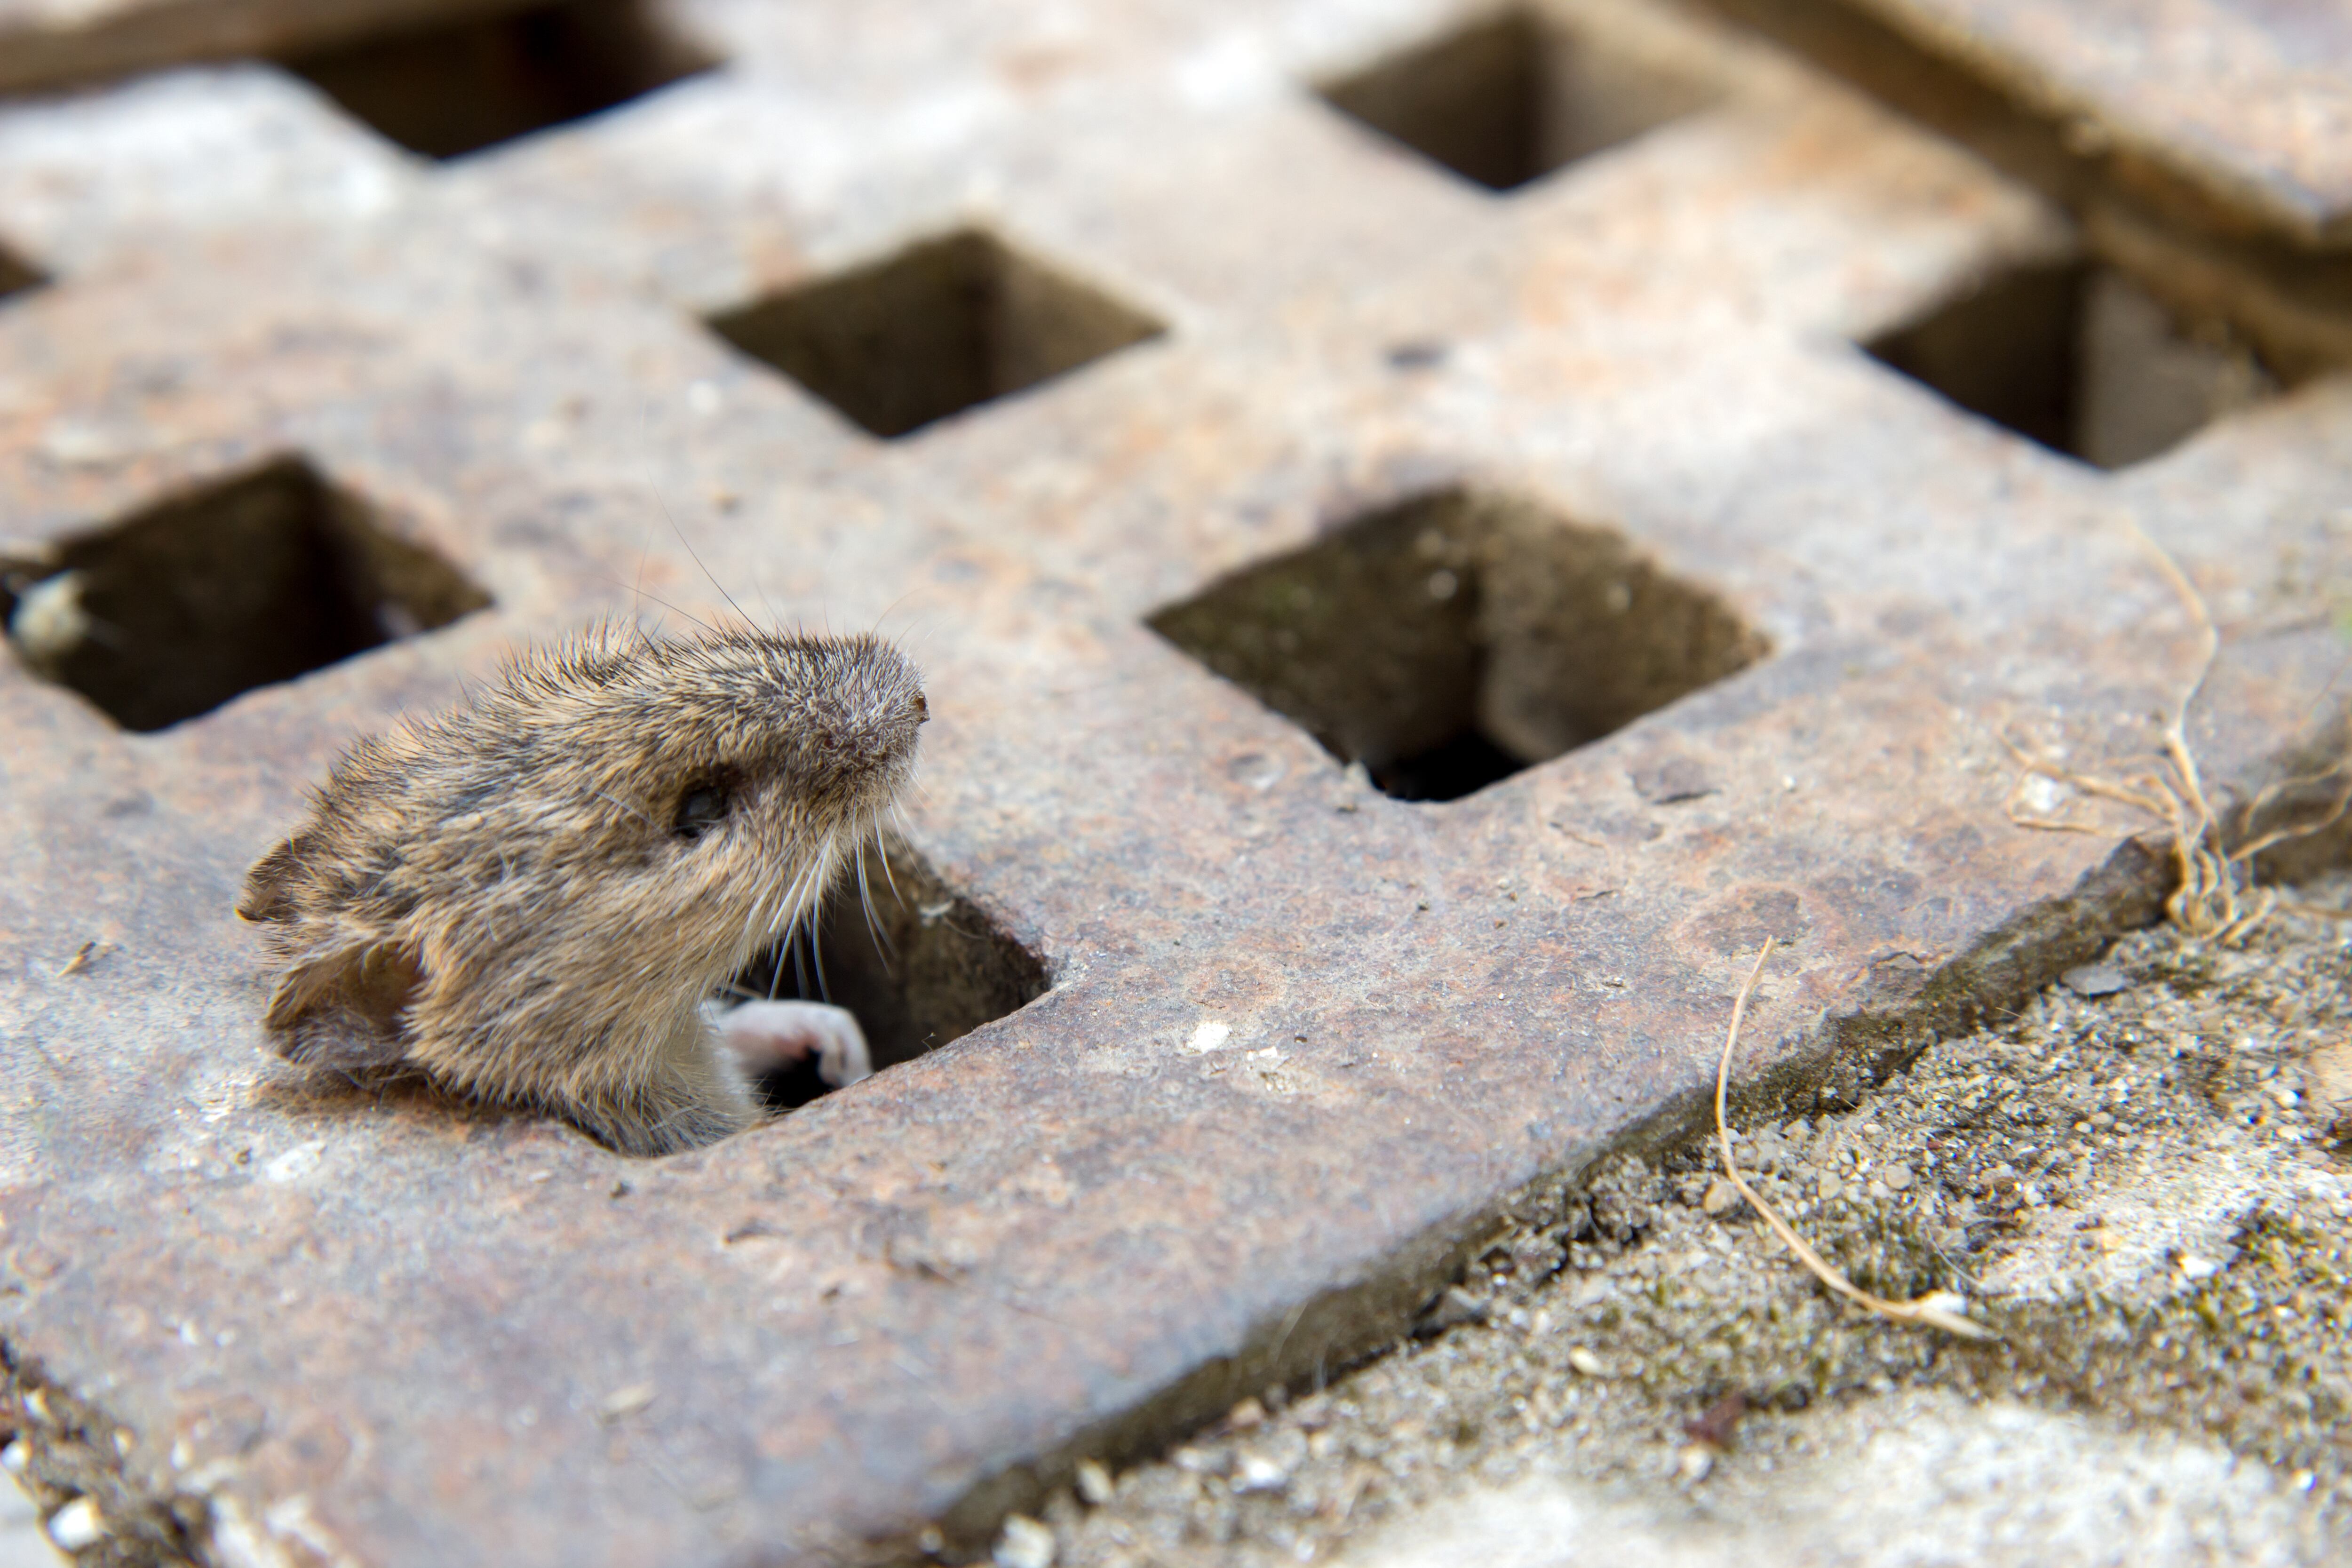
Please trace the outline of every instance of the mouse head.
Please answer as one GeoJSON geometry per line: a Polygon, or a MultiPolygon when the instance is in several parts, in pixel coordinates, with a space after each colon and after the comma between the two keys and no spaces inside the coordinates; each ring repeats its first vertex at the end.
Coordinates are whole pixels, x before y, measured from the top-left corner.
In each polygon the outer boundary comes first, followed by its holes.
{"type": "Polygon", "coordinates": [[[253,866],[238,912],[261,923],[283,970],[267,1016],[284,1055],[338,1068],[415,1066],[465,1093],[549,1105],[625,1144],[635,1111],[597,1110],[637,1095],[701,1045],[696,1006],[764,947],[809,917],[841,868],[859,853],[909,777],[927,707],[917,670],[900,652],[869,635],[838,638],[730,630],[675,642],[607,627],[517,660],[456,710],[358,743],[334,766],[302,827],[253,866]]]}

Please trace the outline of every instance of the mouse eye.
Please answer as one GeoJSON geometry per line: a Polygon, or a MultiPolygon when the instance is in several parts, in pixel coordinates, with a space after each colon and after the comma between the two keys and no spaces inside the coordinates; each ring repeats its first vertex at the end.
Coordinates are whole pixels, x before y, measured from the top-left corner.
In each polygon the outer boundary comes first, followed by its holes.
{"type": "Polygon", "coordinates": [[[730,794],[724,785],[715,781],[700,784],[689,789],[681,799],[674,819],[673,830],[679,838],[693,842],[726,817],[731,803],[730,794]]]}

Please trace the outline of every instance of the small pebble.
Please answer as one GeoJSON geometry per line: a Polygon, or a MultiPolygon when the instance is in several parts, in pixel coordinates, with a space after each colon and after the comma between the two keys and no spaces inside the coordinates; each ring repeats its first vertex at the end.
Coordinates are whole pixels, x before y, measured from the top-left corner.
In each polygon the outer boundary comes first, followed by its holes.
{"type": "Polygon", "coordinates": [[[2129,989],[2132,983],[2126,974],[2111,963],[2097,963],[2068,970],[2061,976],[2062,984],[2078,994],[2086,997],[2103,996],[2129,989]]]}
{"type": "Polygon", "coordinates": [[[1596,1353],[1582,1345],[1569,1349],[1566,1358],[1572,1368],[1584,1376],[1599,1378],[1607,1376],[1606,1365],[1596,1353]]]}
{"type": "Polygon", "coordinates": [[[1230,1409],[1227,1419],[1230,1426],[1237,1430],[1247,1429],[1260,1425],[1265,1418],[1265,1408],[1256,1397],[1244,1397],[1230,1409]]]}
{"type": "MultiPolygon", "coordinates": [[[[1417,1332],[1433,1334],[1464,1323],[1486,1321],[1490,1307],[1487,1301],[1459,1286],[1449,1287],[1416,1325],[1417,1332]]],[[[1255,1401],[1244,1401],[1254,1405],[1255,1401]]]]}
{"type": "Polygon", "coordinates": [[[1826,1202],[1839,1198],[1843,1194],[1843,1184],[1838,1175],[1832,1173],[1822,1176],[1819,1189],[1819,1195],[1822,1201],[1826,1202]]]}
{"type": "Polygon", "coordinates": [[[600,1424],[612,1425],[649,1406],[657,1397],[658,1390],[653,1384],[644,1383],[626,1386],[612,1393],[599,1405],[596,1415],[600,1424]]]}
{"type": "Polygon", "coordinates": [[[77,1498],[67,1503],[49,1518],[47,1527],[49,1537],[61,1551],[78,1552],[96,1543],[109,1533],[107,1522],[94,1500],[86,1496],[77,1498]]]}
{"type": "Polygon", "coordinates": [[[1076,1470],[1076,1489],[1080,1498],[1090,1506],[1100,1506],[1109,1501],[1115,1493],[1113,1479],[1106,1467],[1097,1460],[1086,1459],[1078,1462],[1076,1470]]]}
{"type": "Polygon", "coordinates": [[[1904,1165],[1890,1165],[1880,1173],[1880,1179],[1890,1191],[1899,1192],[1907,1189],[1913,1179],[1912,1172],[1904,1165]]]}
{"type": "Polygon", "coordinates": [[[2183,1253],[2178,1259],[2178,1267],[2181,1274],[2189,1280],[2200,1280],[2212,1277],[2220,1271],[2221,1265],[2216,1261],[2183,1253]]]}
{"type": "Polygon", "coordinates": [[[1052,1530],[1043,1522],[1023,1514],[1009,1515],[991,1556],[997,1568],[1051,1568],[1056,1557],[1056,1545],[1052,1530]]]}
{"type": "Polygon", "coordinates": [[[1743,1201],[1736,1188],[1727,1179],[1717,1178],[1708,1187],[1701,1199],[1701,1206],[1704,1212],[1712,1216],[1719,1216],[1728,1212],[1743,1201]]]}
{"type": "Polygon", "coordinates": [[[1286,1468],[1268,1457],[1257,1454],[1243,1454],[1236,1467],[1233,1486],[1234,1492],[1268,1491],[1281,1489],[1287,1482],[1290,1474],[1286,1468]]]}

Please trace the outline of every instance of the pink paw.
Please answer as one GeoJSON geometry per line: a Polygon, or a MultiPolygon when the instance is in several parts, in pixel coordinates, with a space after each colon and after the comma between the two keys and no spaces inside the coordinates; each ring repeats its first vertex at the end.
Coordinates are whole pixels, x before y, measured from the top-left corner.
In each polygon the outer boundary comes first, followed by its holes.
{"type": "Polygon", "coordinates": [[[756,1000],[738,1005],[717,1020],[722,1039],[750,1073],[756,1076],[817,1057],[819,1076],[828,1084],[839,1088],[871,1076],[873,1070],[869,1049],[855,1016],[843,1008],[815,1002],[756,1000]]]}

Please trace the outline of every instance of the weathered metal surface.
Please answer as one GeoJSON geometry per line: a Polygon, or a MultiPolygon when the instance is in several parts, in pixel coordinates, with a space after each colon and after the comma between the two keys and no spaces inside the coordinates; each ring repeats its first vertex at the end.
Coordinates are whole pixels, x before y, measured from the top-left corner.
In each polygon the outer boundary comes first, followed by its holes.
{"type": "Polygon", "coordinates": [[[1707,0],[1714,9],[1758,26],[2043,191],[2079,218],[2093,250],[2136,271],[2182,316],[2249,337],[2278,373],[2295,380],[2352,363],[2352,22],[2339,5],[2275,5],[2264,0],[2183,0],[2158,5],[2118,0],[2056,6],[2000,0],[1707,0]]]}
{"type": "Polygon", "coordinates": [[[2137,766],[2195,661],[2190,626],[2130,525],[2180,556],[2228,634],[2192,731],[2213,778],[2246,789],[2334,721],[2344,647],[2326,614],[2352,542],[2352,388],[2324,381],[2219,422],[2162,458],[2107,475],[1965,416],[1853,346],[2069,237],[2059,216],[1979,164],[1759,48],[1632,6],[1573,11],[1720,82],[1716,104],[1497,199],[1341,118],[1307,89],[1444,27],[1445,7],[794,8],[708,5],[692,15],[734,68],[429,175],[266,71],[219,71],[0,116],[0,228],[54,282],[0,303],[0,520],[20,556],[288,453],[489,593],[493,607],[142,736],[11,660],[0,665],[7,865],[0,879],[0,1323],[37,1453],[130,1529],[173,1509],[206,1562],[802,1563],[903,1547],[935,1517],[971,1530],[1080,1454],[1118,1450],[1395,1331],[1495,1212],[1612,1144],[1694,1117],[1736,986],[1765,934],[1788,939],[1749,1026],[1743,1081],[1792,1080],[1843,1047],[2011,997],[2150,908],[2159,868],[2116,837],[2026,832],[2008,822],[2011,737],[2095,766],[2137,766]],[[308,1085],[263,1053],[256,946],[230,914],[239,877],[347,740],[488,669],[504,646],[629,606],[637,586],[695,614],[719,604],[663,510],[730,591],[778,617],[898,629],[926,668],[933,710],[912,847],[1051,974],[1029,1006],[745,1137],[661,1163],[622,1160],[557,1123],[308,1085]],[[1448,804],[1393,801],[1146,626],[1147,617],[1399,501],[1459,486],[1609,531],[1760,636],[1768,656],[1597,741],[1448,804]],[[1168,329],[1042,384],[882,441],[722,342],[698,319],[973,224],[1168,329]],[[219,204],[139,205],[184,164],[176,116],[206,102],[219,204]]]}
{"type": "Polygon", "coordinates": [[[2132,161],[2148,162],[2207,188],[2216,207],[2239,208],[2303,243],[2338,249],[2352,242],[2352,12],[2336,4],[2281,4],[2276,0],[2093,0],[2056,6],[2019,0],[1861,0],[1861,5],[1935,51],[1966,64],[2022,106],[2066,122],[2076,151],[2112,157],[2127,176],[2132,161]]]}
{"type": "Polygon", "coordinates": [[[196,60],[219,60],[305,50],[383,32],[522,8],[532,0],[0,0],[0,92],[49,89],[196,60]]]}

